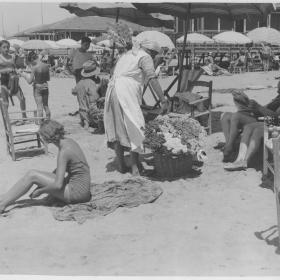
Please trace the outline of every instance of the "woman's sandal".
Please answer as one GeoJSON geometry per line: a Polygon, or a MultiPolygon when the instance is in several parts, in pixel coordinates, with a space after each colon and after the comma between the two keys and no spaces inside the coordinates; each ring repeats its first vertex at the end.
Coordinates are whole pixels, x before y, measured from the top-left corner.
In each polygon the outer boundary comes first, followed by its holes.
{"type": "Polygon", "coordinates": [[[247,164],[243,161],[238,161],[240,162],[235,162],[228,164],[224,166],[224,169],[228,171],[237,171],[246,170],[247,168],[247,164]]]}

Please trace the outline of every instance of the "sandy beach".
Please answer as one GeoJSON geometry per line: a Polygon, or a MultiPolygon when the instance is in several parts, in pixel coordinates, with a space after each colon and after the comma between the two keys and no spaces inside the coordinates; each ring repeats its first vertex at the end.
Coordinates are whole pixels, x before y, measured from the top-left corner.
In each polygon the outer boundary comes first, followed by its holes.
{"type": "MultiPolygon", "coordinates": [[[[157,182],[163,190],[163,194],[154,203],[132,208],[120,208],[110,215],[89,220],[81,225],[75,222],[60,222],[54,219],[51,212],[47,207],[39,206],[26,207],[11,211],[7,217],[0,217],[1,232],[0,243],[1,256],[0,261],[0,273],[7,274],[102,275],[116,275],[145,276],[149,275],[208,276],[279,276],[278,234],[276,228],[270,229],[277,224],[275,197],[272,190],[261,187],[262,172],[253,168],[244,171],[231,173],[224,170],[221,152],[212,148],[219,142],[223,142],[223,134],[216,128],[214,133],[208,137],[208,144],[206,148],[208,159],[201,170],[201,174],[178,180],[157,182]],[[263,241],[272,231],[276,232],[268,239],[263,241]],[[262,232],[262,239],[257,238],[262,232]]],[[[131,176],[128,174],[122,175],[115,170],[114,153],[106,147],[104,135],[92,135],[79,126],[79,117],[72,117],[67,114],[76,110],[78,106],[75,97],[70,94],[75,80],[52,78],[50,85],[50,107],[53,118],[63,123],[70,137],[78,141],[86,155],[91,168],[92,182],[101,183],[107,180],[121,180],[131,176]]],[[[213,103],[217,112],[235,111],[232,98],[227,89],[234,88],[248,89],[246,93],[263,105],[269,102],[276,94],[277,81],[275,77],[279,76],[279,70],[266,73],[261,72],[212,77],[202,75],[201,80],[213,80],[213,103]]],[[[56,149],[51,146],[49,155],[41,155],[30,158],[21,158],[14,163],[6,152],[1,118],[0,157],[0,195],[6,191],[30,169],[52,171],[56,164],[56,149]]],[[[21,85],[26,96],[28,109],[36,109],[31,86],[21,80],[21,85]]],[[[160,78],[161,85],[165,90],[172,78],[160,78]]],[[[18,100],[15,99],[15,106],[11,110],[19,110],[18,100]]]]}

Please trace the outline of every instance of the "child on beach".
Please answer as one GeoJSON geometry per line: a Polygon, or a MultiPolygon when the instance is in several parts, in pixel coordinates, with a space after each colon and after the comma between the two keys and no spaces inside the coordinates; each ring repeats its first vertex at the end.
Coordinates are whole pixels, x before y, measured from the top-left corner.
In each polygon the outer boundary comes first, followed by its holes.
{"type": "Polygon", "coordinates": [[[52,143],[58,148],[57,167],[53,173],[39,170],[30,170],[6,193],[0,197],[0,213],[3,213],[5,209],[29,191],[33,185],[37,186],[30,196],[31,198],[35,198],[43,194],[47,194],[68,204],[87,202],[91,199],[90,186],[90,170],[84,154],[79,145],[75,141],[64,136],[65,133],[63,125],[53,120],[46,120],[41,124],[39,132],[42,138],[48,143],[52,143]]]}
{"type": "Polygon", "coordinates": [[[50,74],[48,65],[42,62],[39,58],[37,54],[33,52],[31,52],[28,56],[28,61],[32,66],[31,70],[31,74],[29,75],[23,72],[20,72],[20,75],[30,84],[34,83],[33,84],[34,94],[35,101],[37,106],[38,117],[43,117],[43,109],[45,110],[47,120],[51,118],[51,113],[48,104],[49,91],[48,86],[48,81],[50,81],[50,74]]]}
{"type": "Polygon", "coordinates": [[[83,68],[81,72],[82,79],[78,82],[72,92],[77,98],[79,106],[79,112],[80,116],[81,124],[86,130],[89,130],[90,121],[89,118],[89,111],[91,106],[95,106],[97,101],[99,98],[98,86],[96,85],[100,83],[100,78],[95,75],[99,72],[97,66],[97,62],[93,61],[88,61],[83,64],[83,68]]]}

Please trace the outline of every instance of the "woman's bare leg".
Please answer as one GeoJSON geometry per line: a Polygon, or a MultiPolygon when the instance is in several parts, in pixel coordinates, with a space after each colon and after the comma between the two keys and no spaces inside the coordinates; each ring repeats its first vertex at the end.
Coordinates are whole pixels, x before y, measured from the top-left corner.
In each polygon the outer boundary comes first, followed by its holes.
{"type": "MultiPolygon", "coordinates": [[[[1,195],[0,206],[0,213],[4,211],[5,208],[27,193],[34,184],[38,186],[38,188],[43,188],[41,187],[47,186],[54,182],[56,174],[52,173],[44,172],[36,170],[30,170],[30,171],[26,173],[26,175],[22,178],[6,193],[2,196],[1,195]]],[[[65,197],[64,196],[64,189],[56,191],[52,192],[50,192],[50,194],[59,199],[66,201],[65,197]]]]}
{"type": "Polygon", "coordinates": [[[49,93],[46,89],[46,94],[45,91],[42,95],[42,101],[44,110],[46,114],[46,118],[49,119],[51,118],[51,114],[48,104],[49,93]]]}
{"type": "Polygon", "coordinates": [[[139,168],[138,167],[140,163],[139,160],[139,154],[135,152],[131,152],[130,155],[131,153],[131,157],[132,171],[132,175],[135,176],[140,176],[139,168]]]}
{"type": "Polygon", "coordinates": [[[230,129],[230,132],[228,142],[227,142],[225,147],[224,154],[229,154],[233,151],[233,147],[236,140],[239,135],[240,131],[239,129],[242,128],[247,124],[251,123],[256,122],[256,119],[254,117],[243,114],[239,112],[232,114],[230,129]]]}
{"type": "Polygon", "coordinates": [[[42,118],[43,116],[43,100],[42,95],[41,95],[39,90],[35,89],[34,96],[37,107],[37,109],[38,117],[42,118]]]}
{"type": "Polygon", "coordinates": [[[254,130],[257,126],[257,123],[250,123],[252,124],[248,124],[244,127],[240,144],[239,152],[236,160],[234,161],[236,162],[244,160],[246,156],[247,151],[250,141],[252,135],[254,130]]]}
{"type": "Polygon", "coordinates": [[[225,139],[226,143],[228,142],[229,138],[230,129],[230,125],[232,114],[231,112],[226,112],[221,115],[221,125],[222,129],[225,139]]]}
{"type": "Polygon", "coordinates": [[[114,149],[116,154],[118,166],[118,168],[121,173],[125,173],[127,169],[126,166],[124,158],[124,149],[117,140],[114,144],[114,149]]]}
{"type": "Polygon", "coordinates": [[[20,103],[20,107],[22,112],[22,116],[23,118],[27,118],[27,116],[25,112],[23,112],[24,111],[26,111],[26,103],[25,98],[24,96],[21,88],[20,87],[16,95],[20,103]]]}
{"type": "Polygon", "coordinates": [[[248,148],[246,154],[245,159],[244,159],[247,164],[248,162],[253,155],[257,152],[261,144],[264,134],[264,128],[263,123],[259,123],[259,124],[253,131],[248,148]]]}

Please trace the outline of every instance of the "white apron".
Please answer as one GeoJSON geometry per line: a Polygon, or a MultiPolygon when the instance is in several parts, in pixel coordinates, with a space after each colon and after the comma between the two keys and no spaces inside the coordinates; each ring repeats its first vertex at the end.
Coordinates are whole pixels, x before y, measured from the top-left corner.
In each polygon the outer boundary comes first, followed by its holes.
{"type": "MultiPolygon", "coordinates": [[[[114,89],[115,91],[119,102],[124,114],[124,122],[129,139],[130,140],[131,150],[135,152],[142,152],[144,136],[143,130],[145,126],[144,118],[140,106],[142,102],[142,94],[144,82],[144,76],[142,70],[138,67],[139,60],[143,57],[149,55],[144,50],[140,49],[137,54],[134,54],[130,51],[120,57],[116,65],[113,76],[110,81],[108,87],[105,100],[105,109],[104,114],[106,115],[109,108],[109,99],[114,89]]],[[[107,124],[105,121],[105,131],[107,137],[107,124]]]]}

